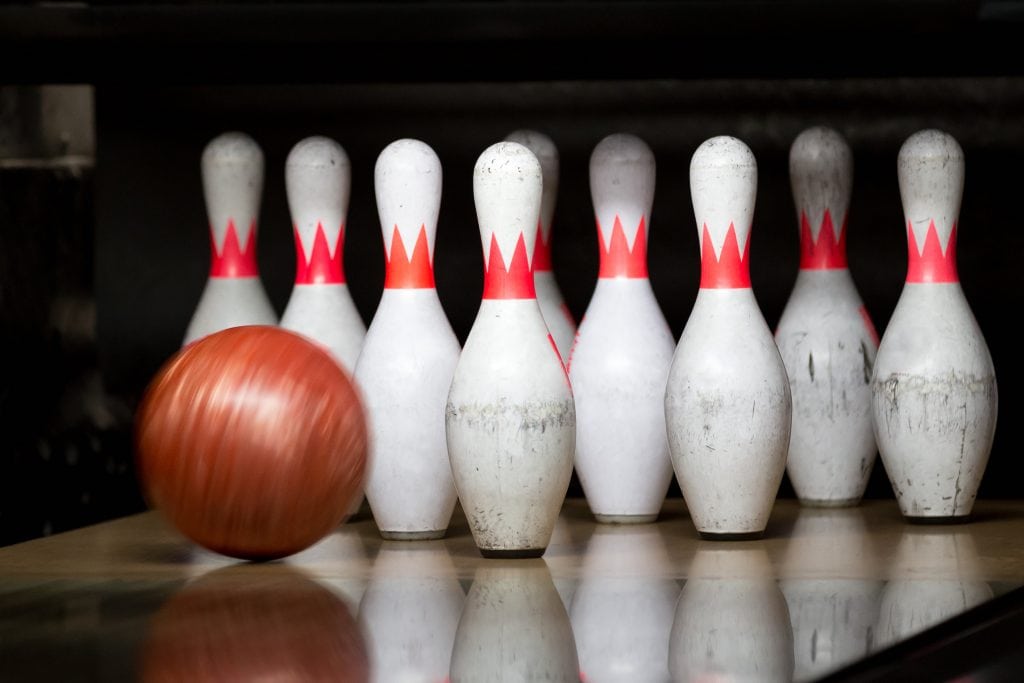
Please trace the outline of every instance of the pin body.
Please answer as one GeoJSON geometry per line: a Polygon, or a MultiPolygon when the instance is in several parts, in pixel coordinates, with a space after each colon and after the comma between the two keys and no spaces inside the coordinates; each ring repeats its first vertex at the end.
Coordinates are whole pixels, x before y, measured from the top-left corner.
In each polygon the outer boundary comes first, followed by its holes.
{"type": "Polygon", "coordinates": [[[533,275],[528,255],[532,253],[541,196],[541,167],[535,156],[525,147],[513,142],[500,142],[486,149],[474,168],[474,192],[485,257],[484,297],[457,364],[448,398],[445,423],[451,467],[460,500],[479,550],[485,557],[537,557],[545,552],[571,478],[575,440],[575,409],[567,374],[536,302],[533,275]]]}
{"type": "Polygon", "coordinates": [[[970,515],[989,456],[995,432],[997,411],[997,383],[989,349],[961,287],[956,269],[956,234],[964,177],[964,161],[961,147],[949,134],[927,129],[910,137],[901,148],[898,160],[898,175],[907,229],[909,257],[907,279],[879,346],[872,382],[873,423],[880,455],[904,516],[911,518],[960,518],[970,515]]]}
{"type": "Polygon", "coordinates": [[[797,278],[774,334],[788,373],[793,403],[793,420],[787,470],[797,496],[806,505],[835,507],[858,504],[863,496],[877,453],[871,419],[871,377],[878,344],[877,334],[854,282],[846,261],[846,219],[852,187],[853,162],[851,149],[837,132],[819,127],[803,131],[790,148],[790,175],[800,231],[801,261],[797,278]]]}
{"type": "Polygon", "coordinates": [[[343,265],[343,246],[350,193],[351,171],[347,152],[336,142],[321,135],[300,140],[290,151],[285,167],[286,192],[293,225],[297,258],[295,283],[280,322],[281,326],[304,335],[325,346],[349,373],[353,371],[366,331],[366,326],[353,301],[347,286],[343,265]]]}
{"type": "Polygon", "coordinates": [[[559,183],[559,153],[550,137],[538,131],[522,129],[514,131],[507,136],[505,140],[523,144],[537,157],[542,166],[543,186],[540,217],[532,260],[537,300],[548,328],[564,363],[568,363],[577,327],[576,323],[566,304],[553,270],[551,256],[551,242],[552,226],[559,183]]]}
{"type": "Polygon", "coordinates": [[[185,345],[219,330],[249,324],[278,324],[278,319],[260,278],[256,259],[257,227],[264,177],[264,155],[257,142],[245,133],[227,132],[211,140],[204,149],[201,159],[201,175],[209,225],[211,245],[211,270],[200,299],[187,327],[183,341],[185,345]]]}
{"type": "Polygon", "coordinates": [[[701,535],[712,539],[758,537],[764,532],[784,471],[790,438],[792,407],[788,376],[773,337],[756,302],[749,278],[749,238],[757,180],[756,161],[744,142],[723,135],[706,141],[698,148],[691,162],[691,189],[702,251],[701,287],[674,354],[665,397],[666,422],[673,465],[694,524],[701,535]]]}
{"type": "Polygon", "coordinates": [[[664,398],[667,377],[676,343],[648,280],[646,244],[655,184],[655,159],[650,149],[640,138],[627,134],[613,134],[603,139],[593,150],[590,163],[590,184],[597,224],[601,263],[597,286],[581,323],[569,363],[577,416],[576,470],[590,509],[599,522],[640,523],[653,521],[659,513],[672,478],[665,423],[664,398]]]}
{"type": "Polygon", "coordinates": [[[356,366],[355,378],[362,390],[372,436],[366,495],[382,537],[394,540],[440,538],[446,533],[457,498],[447,449],[444,418],[446,402],[460,348],[434,287],[432,257],[441,197],[442,175],[440,160],[430,147],[419,140],[403,139],[390,144],[379,154],[375,170],[375,189],[387,261],[385,287],[356,366]]]}

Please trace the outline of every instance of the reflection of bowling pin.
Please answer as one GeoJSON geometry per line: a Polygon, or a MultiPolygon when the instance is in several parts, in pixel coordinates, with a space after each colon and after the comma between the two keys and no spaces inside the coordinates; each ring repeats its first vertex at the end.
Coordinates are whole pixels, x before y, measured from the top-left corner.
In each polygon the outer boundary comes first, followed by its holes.
{"type": "Polygon", "coordinates": [[[576,324],[564,300],[553,271],[551,257],[551,234],[559,181],[559,153],[551,138],[537,130],[515,130],[504,139],[522,144],[532,151],[541,163],[543,175],[543,188],[540,217],[532,261],[536,294],[543,316],[563,361],[568,362],[576,330],[576,324]]]}
{"type": "Polygon", "coordinates": [[[352,372],[362,344],[366,328],[347,287],[343,265],[345,224],[349,201],[351,172],[348,156],[339,144],[329,138],[316,136],[299,141],[290,151],[285,164],[286,191],[293,225],[297,259],[294,287],[280,321],[281,326],[304,335],[325,346],[348,372],[352,372]]]}
{"type": "Polygon", "coordinates": [[[262,150],[253,138],[241,132],[227,132],[211,140],[204,149],[201,160],[201,172],[211,240],[211,267],[205,287],[188,326],[183,343],[187,344],[222,329],[249,324],[277,324],[277,316],[268,298],[259,275],[256,253],[258,217],[264,178],[264,159],[262,150]]]}
{"type": "Polygon", "coordinates": [[[448,674],[455,636],[465,597],[447,552],[438,544],[384,543],[374,561],[372,577],[359,607],[359,624],[368,646],[374,681],[381,683],[400,681],[434,683],[444,680],[448,674]]]}
{"type": "Polygon", "coordinates": [[[947,529],[907,528],[901,536],[891,571],[892,579],[885,585],[881,596],[878,621],[876,628],[876,647],[880,649],[910,637],[959,614],[994,597],[994,592],[988,583],[983,580],[973,537],[967,532],[951,532],[947,529]]]}
{"type": "Polygon", "coordinates": [[[389,539],[441,538],[448,527],[457,498],[444,433],[444,409],[460,348],[434,287],[432,257],[441,197],[442,175],[440,160],[429,146],[417,140],[405,139],[393,142],[380,153],[375,167],[375,188],[387,260],[384,290],[356,367],[355,378],[363,393],[372,435],[366,489],[366,495],[381,535],[389,539]]]}
{"type": "Polygon", "coordinates": [[[859,508],[829,510],[805,508],[800,511],[788,540],[781,574],[787,578],[779,582],[787,601],[793,630],[795,654],[794,681],[814,680],[864,657],[872,651],[880,594],[884,582],[874,577],[879,576],[878,558],[859,508]]]}
{"type": "Polygon", "coordinates": [[[543,559],[512,563],[495,562],[477,567],[458,626],[451,660],[450,683],[479,683],[513,681],[580,681],[578,659],[570,621],[543,559]]]}
{"type": "Polygon", "coordinates": [[[909,258],[906,282],[880,344],[872,378],[874,428],[880,455],[904,516],[930,518],[969,516],[988,460],[996,426],[997,386],[993,364],[986,342],[960,285],[956,267],[957,224],[964,181],[964,155],[958,143],[950,135],[936,130],[922,130],[906,140],[898,155],[898,176],[907,232],[909,258]]]}
{"type": "Polygon", "coordinates": [[[449,394],[446,415],[447,443],[458,495],[478,548],[487,557],[537,557],[545,553],[572,475],[575,434],[575,410],[569,380],[537,304],[529,256],[533,251],[542,190],[541,164],[527,148],[515,142],[499,142],[485,149],[474,168],[474,195],[484,251],[485,271],[482,303],[459,360],[449,394]]]}
{"type": "Polygon", "coordinates": [[[820,506],[854,505],[860,502],[875,460],[876,448],[872,429],[870,379],[878,342],[877,334],[848,269],[846,257],[847,212],[852,189],[853,159],[851,150],[840,134],[828,128],[816,127],[802,131],[790,148],[790,177],[800,231],[801,258],[800,269],[775,334],[789,376],[793,405],[793,418],[787,470],[796,493],[804,504],[820,506]]]}
{"type": "Polygon", "coordinates": [[[624,528],[601,525],[594,530],[587,544],[581,567],[582,577],[572,599],[570,616],[583,676],[588,683],[608,681],[635,682],[668,680],[668,645],[679,588],[658,527],[653,525],[624,528]]]}
{"type": "Polygon", "coordinates": [[[792,631],[786,601],[773,576],[767,553],[762,549],[709,549],[705,544],[699,547],[678,600],[670,637],[669,668],[674,682],[705,681],[761,682],[776,681],[788,683],[793,679],[794,663],[792,631]]]}
{"type": "Polygon", "coordinates": [[[363,540],[358,530],[352,525],[344,524],[313,545],[295,554],[282,559],[281,562],[307,570],[316,581],[344,599],[354,612],[357,610],[367,585],[364,568],[369,562],[363,540]]]}
{"type": "Polygon", "coordinates": [[[590,158],[590,185],[597,223],[601,262],[598,282],[578,331],[569,364],[577,415],[576,470],[589,507],[599,522],[640,523],[653,521],[659,513],[672,478],[665,423],[665,385],[676,344],[647,277],[646,244],[655,184],[655,159],[649,147],[638,136],[615,133],[603,139],[595,148],[590,158]]]}
{"type": "Polygon", "coordinates": [[[764,533],[784,472],[790,437],[792,404],[788,376],[777,346],[751,290],[749,264],[750,234],[757,183],[757,166],[751,150],[742,142],[726,135],[706,140],[693,155],[690,168],[691,192],[702,252],[701,282],[695,304],[680,338],[671,367],[665,401],[666,419],[673,464],[694,524],[702,536],[721,538],[758,536],[764,533]]]}

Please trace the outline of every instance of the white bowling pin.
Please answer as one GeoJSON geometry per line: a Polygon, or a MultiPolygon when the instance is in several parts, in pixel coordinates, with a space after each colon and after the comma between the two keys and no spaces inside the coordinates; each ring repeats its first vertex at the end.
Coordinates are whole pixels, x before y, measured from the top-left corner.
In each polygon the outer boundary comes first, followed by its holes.
{"type": "Polygon", "coordinates": [[[874,431],[881,458],[903,514],[909,518],[962,518],[970,514],[991,451],[997,419],[997,381],[988,346],[960,285],[956,264],[957,225],[964,181],[964,155],[958,143],[948,134],[935,130],[922,130],[906,140],[898,155],[898,176],[907,232],[909,260],[905,285],[881,340],[872,377],[874,431]]]}
{"type": "Polygon", "coordinates": [[[384,543],[373,562],[372,577],[359,605],[358,623],[367,643],[374,683],[437,683],[445,680],[448,675],[457,626],[464,607],[465,597],[447,550],[439,544],[384,543]]]}
{"type": "Polygon", "coordinates": [[[343,265],[345,227],[350,195],[351,169],[347,152],[336,142],[321,135],[300,140],[290,151],[285,164],[286,193],[293,225],[297,260],[294,286],[280,322],[281,326],[304,335],[325,346],[348,372],[352,372],[363,342],[366,326],[353,301],[347,285],[343,265]]]}
{"type": "Polygon", "coordinates": [[[187,328],[183,344],[188,344],[209,334],[231,327],[252,324],[277,325],[278,319],[260,278],[256,254],[258,221],[264,178],[264,155],[258,143],[249,135],[239,132],[227,132],[211,140],[204,149],[201,159],[201,175],[209,225],[211,248],[211,265],[207,282],[187,328]]]}
{"type": "Polygon", "coordinates": [[[800,233],[801,259],[797,278],[776,328],[775,337],[788,372],[793,404],[793,417],[787,471],[798,498],[806,505],[835,507],[858,504],[863,496],[877,453],[871,421],[871,376],[878,343],[877,333],[848,269],[846,255],[847,215],[852,190],[853,155],[842,135],[828,128],[816,127],[803,131],[790,146],[790,177],[800,233]]]}
{"type": "Polygon", "coordinates": [[[751,150],[737,138],[721,136],[706,140],[693,155],[690,168],[691,191],[700,243],[702,266],[699,292],[674,354],[665,397],[666,420],[673,465],[694,524],[702,536],[712,538],[758,537],[764,532],[783,477],[790,437],[792,404],[788,376],[772,334],[760,310],[751,287],[749,265],[750,234],[757,183],[757,166],[751,150]]]}
{"type": "Polygon", "coordinates": [[[538,131],[525,129],[519,129],[506,136],[506,140],[522,144],[532,151],[541,163],[543,178],[541,209],[532,261],[537,299],[546,323],[564,362],[568,362],[577,327],[574,319],[565,302],[553,271],[551,257],[551,233],[559,183],[559,156],[557,148],[550,137],[538,131]]]}
{"type": "Polygon", "coordinates": [[[669,680],[668,661],[669,641],[680,585],[674,577],[675,568],[669,559],[659,524],[634,527],[599,525],[588,540],[580,569],[581,579],[572,599],[570,617],[583,676],[587,683],[619,682],[624,683],[650,682],[659,683],[669,680]]]}
{"type": "Polygon", "coordinates": [[[446,409],[446,429],[449,454],[457,491],[477,546],[485,557],[538,557],[545,552],[571,479],[575,438],[574,403],[568,377],[537,303],[531,263],[542,190],[542,173],[539,161],[525,146],[505,141],[489,146],[478,158],[474,171],[474,195],[484,251],[485,274],[481,305],[456,367],[446,409]]]}
{"type": "Polygon", "coordinates": [[[577,411],[576,471],[591,511],[599,522],[648,523],[658,517],[673,475],[668,449],[664,404],[666,382],[676,343],[648,279],[646,246],[655,186],[655,158],[645,141],[631,134],[613,134],[602,139],[590,157],[590,186],[597,225],[600,260],[599,279],[578,331],[568,367],[577,411]]]}
{"type": "Polygon", "coordinates": [[[554,681],[578,683],[580,679],[577,653],[570,621],[553,583],[550,572],[541,558],[521,562],[494,562],[479,566],[476,570],[456,632],[450,667],[450,683],[503,683],[509,681],[554,681]]]}
{"type": "Polygon", "coordinates": [[[786,601],[775,579],[767,553],[763,548],[745,549],[713,549],[700,545],[697,551],[678,599],[669,639],[669,670],[675,683],[718,681],[759,683],[764,682],[791,683],[794,669],[793,637],[786,601]]]}
{"type": "Polygon", "coordinates": [[[444,422],[445,404],[461,348],[435,291],[432,258],[442,191],[441,161],[428,145],[418,140],[403,139],[391,143],[379,154],[375,169],[375,190],[386,255],[386,273],[383,294],[369,328],[355,372],[367,409],[372,440],[365,493],[381,536],[392,540],[438,538],[446,533],[457,499],[447,449],[444,422]]]}

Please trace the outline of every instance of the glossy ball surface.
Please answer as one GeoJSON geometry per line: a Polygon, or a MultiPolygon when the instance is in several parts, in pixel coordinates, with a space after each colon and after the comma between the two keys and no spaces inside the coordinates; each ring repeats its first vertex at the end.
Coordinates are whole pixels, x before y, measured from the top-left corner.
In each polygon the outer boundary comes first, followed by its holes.
{"type": "Polygon", "coordinates": [[[295,333],[273,326],[253,325],[225,329],[187,345],[166,362],[149,383],[136,415],[135,448],[139,480],[149,505],[160,510],[179,531],[199,545],[221,554],[249,560],[269,560],[293,554],[317,542],[345,520],[365,480],[368,440],[365,414],[357,391],[348,374],[320,346],[295,333]]]}

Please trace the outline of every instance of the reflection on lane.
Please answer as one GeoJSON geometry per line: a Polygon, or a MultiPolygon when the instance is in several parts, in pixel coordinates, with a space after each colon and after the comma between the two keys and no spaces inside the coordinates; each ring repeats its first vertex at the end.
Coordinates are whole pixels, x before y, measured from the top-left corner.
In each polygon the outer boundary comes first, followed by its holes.
{"type": "Polygon", "coordinates": [[[891,578],[882,591],[877,628],[877,647],[881,648],[906,639],[994,597],[992,587],[982,579],[974,538],[968,528],[907,526],[901,534],[890,572],[891,578]]]}
{"type": "Polygon", "coordinates": [[[479,683],[511,681],[579,681],[579,665],[570,621],[546,563],[542,558],[528,560],[489,560],[477,566],[456,633],[450,668],[450,683],[479,683]]]}
{"type": "Polygon", "coordinates": [[[822,509],[805,507],[800,510],[796,522],[787,542],[781,572],[780,586],[788,604],[794,637],[795,658],[794,681],[812,681],[868,655],[874,647],[874,633],[883,581],[879,579],[878,555],[867,530],[862,513],[855,508],[822,509]]]}
{"type": "Polygon", "coordinates": [[[698,548],[677,602],[669,643],[669,669],[674,681],[790,682],[794,669],[793,635],[787,604],[776,580],[774,571],[764,548],[755,543],[729,544],[721,542],[701,542],[698,548]]]}
{"type": "Polygon", "coordinates": [[[307,680],[328,680],[361,683],[369,680],[369,663],[364,641],[346,604],[329,590],[299,571],[280,564],[259,566],[242,564],[215,570],[188,583],[164,603],[150,621],[140,655],[140,679],[144,681],[307,680]]]}
{"type": "Polygon", "coordinates": [[[654,523],[634,526],[597,525],[587,543],[581,569],[581,579],[572,598],[570,615],[582,673],[588,683],[663,683],[669,680],[668,663],[668,644],[676,600],[680,589],[667,554],[660,527],[654,523]]]}
{"type": "Polygon", "coordinates": [[[451,559],[443,544],[427,541],[383,542],[373,563],[372,577],[360,603],[358,621],[368,645],[372,666],[372,680],[376,683],[435,683],[446,680],[457,627],[466,596],[455,574],[451,559]]]}

